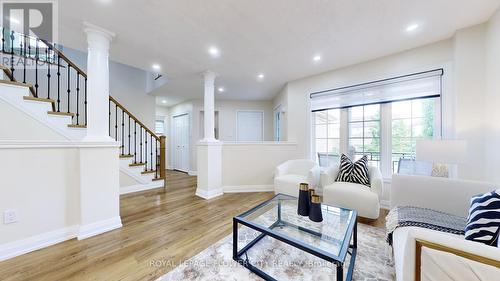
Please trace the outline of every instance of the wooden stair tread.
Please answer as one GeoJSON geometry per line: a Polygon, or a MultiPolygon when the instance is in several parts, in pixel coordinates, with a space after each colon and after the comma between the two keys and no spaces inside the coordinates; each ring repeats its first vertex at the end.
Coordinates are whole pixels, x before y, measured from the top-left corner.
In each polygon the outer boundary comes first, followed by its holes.
{"type": "Polygon", "coordinates": [[[47,113],[51,115],[67,116],[74,117],[75,115],[74,113],[60,112],[48,111],[47,113]]]}
{"type": "Polygon", "coordinates": [[[15,81],[5,80],[0,80],[0,83],[7,84],[11,85],[20,86],[31,88],[32,86],[32,85],[19,82],[15,81]]]}
{"type": "Polygon", "coordinates": [[[120,154],[120,156],[118,157],[123,158],[130,158],[134,157],[134,155],[120,154]]]}
{"type": "Polygon", "coordinates": [[[87,128],[87,126],[85,125],[79,125],[73,124],[69,124],[68,127],[71,128],[87,128]]]}
{"type": "Polygon", "coordinates": [[[142,174],[147,174],[156,173],[156,170],[147,170],[149,171],[144,171],[140,173],[142,174]]]}
{"type": "Polygon", "coordinates": [[[160,177],[152,179],[154,181],[165,180],[163,179],[165,178],[160,177]]]}
{"type": "Polygon", "coordinates": [[[50,103],[55,104],[55,100],[51,99],[44,98],[40,98],[29,96],[24,96],[23,99],[25,100],[41,102],[46,102],[50,103]]]}
{"type": "Polygon", "coordinates": [[[134,167],[138,166],[142,166],[146,164],[144,163],[133,163],[129,164],[129,166],[134,167]]]}

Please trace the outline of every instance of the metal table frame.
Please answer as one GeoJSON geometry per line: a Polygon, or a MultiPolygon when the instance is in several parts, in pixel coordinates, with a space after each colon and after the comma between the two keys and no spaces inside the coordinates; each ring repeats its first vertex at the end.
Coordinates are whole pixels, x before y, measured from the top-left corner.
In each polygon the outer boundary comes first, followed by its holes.
{"type": "Polygon", "coordinates": [[[352,210],[354,218],[351,220],[347,228],[347,232],[338,256],[327,252],[296,239],[275,231],[273,229],[281,226],[290,225],[294,226],[300,230],[313,235],[322,236],[322,234],[290,223],[282,220],[281,213],[281,199],[275,199],[279,196],[291,199],[297,199],[280,193],[271,199],[263,203],[240,215],[233,218],[233,259],[248,269],[262,278],[269,281],[275,281],[277,280],[260,269],[251,264],[247,256],[243,260],[243,255],[263,238],[269,236],[322,259],[335,264],[336,270],[337,281],[344,281],[344,263],[347,253],[351,255],[350,261],[345,280],[348,281],[352,280],[357,250],[357,212],[352,210]],[[264,227],[243,218],[253,212],[269,204],[274,200],[278,200],[278,219],[269,227],[264,227]],[[262,233],[238,251],[238,223],[245,226],[262,233]]]}

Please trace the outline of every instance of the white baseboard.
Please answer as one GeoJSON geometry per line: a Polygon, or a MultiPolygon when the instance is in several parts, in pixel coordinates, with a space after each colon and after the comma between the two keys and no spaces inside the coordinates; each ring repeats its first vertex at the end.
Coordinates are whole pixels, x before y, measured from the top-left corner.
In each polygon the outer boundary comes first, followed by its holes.
{"type": "Polygon", "coordinates": [[[223,187],[224,193],[240,193],[259,192],[273,192],[274,190],[274,185],[241,185],[239,186],[225,186],[223,187]]]}
{"type": "Polygon", "coordinates": [[[0,261],[6,260],[14,257],[34,251],[43,248],[68,240],[76,237],[78,226],[72,226],[64,228],[44,233],[27,238],[4,244],[0,245],[0,261]]]}
{"type": "Polygon", "coordinates": [[[386,200],[381,200],[380,203],[380,207],[383,209],[390,210],[390,201],[386,200]]]}
{"type": "Polygon", "coordinates": [[[188,175],[193,176],[197,176],[197,171],[188,171],[188,175]]]}
{"type": "Polygon", "coordinates": [[[196,196],[200,197],[207,200],[210,199],[223,195],[224,191],[223,192],[223,188],[220,188],[208,191],[206,190],[197,188],[196,192],[196,196]]]}
{"type": "Polygon", "coordinates": [[[164,187],[163,186],[164,181],[162,180],[158,180],[160,181],[153,181],[152,183],[146,184],[140,184],[129,186],[124,187],[120,187],[120,195],[122,195],[137,192],[164,187]]]}
{"type": "Polygon", "coordinates": [[[97,235],[122,227],[121,219],[119,216],[113,218],[104,220],[89,224],[80,226],[78,231],[77,240],[81,240],[97,235]]]}

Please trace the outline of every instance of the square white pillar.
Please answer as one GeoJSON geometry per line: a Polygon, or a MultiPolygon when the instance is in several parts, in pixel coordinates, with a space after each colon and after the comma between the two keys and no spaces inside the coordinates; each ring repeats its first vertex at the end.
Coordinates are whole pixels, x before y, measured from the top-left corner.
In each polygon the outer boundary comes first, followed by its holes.
{"type": "Polygon", "coordinates": [[[198,144],[197,157],[198,155],[197,168],[198,173],[197,178],[197,186],[196,195],[205,199],[211,199],[223,195],[222,182],[222,143],[217,141],[213,142],[202,141],[198,144]]]}

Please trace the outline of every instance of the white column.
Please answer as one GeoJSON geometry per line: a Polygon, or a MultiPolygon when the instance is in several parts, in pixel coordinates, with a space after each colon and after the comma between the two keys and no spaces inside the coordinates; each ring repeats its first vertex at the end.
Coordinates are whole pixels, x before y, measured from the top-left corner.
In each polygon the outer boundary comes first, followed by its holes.
{"type": "Polygon", "coordinates": [[[109,135],[109,93],[109,50],[110,44],[115,35],[114,33],[89,23],[84,23],[84,30],[87,36],[88,47],[87,68],[87,130],[86,141],[107,141],[112,140],[109,135]]]}
{"type": "Polygon", "coordinates": [[[215,110],[214,101],[215,97],[214,93],[215,89],[214,83],[215,83],[216,74],[211,71],[207,71],[203,73],[204,81],[204,136],[203,141],[207,142],[212,141],[216,141],[214,131],[215,127],[214,126],[214,120],[215,110]]]}
{"type": "Polygon", "coordinates": [[[216,74],[210,70],[203,73],[204,81],[204,138],[199,142],[197,150],[197,171],[198,175],[197,180],[197,186],[196,195],[205,199],[210,199],[219,196],[223,194],[222,183],[222,143],[215,139],[214,130],[214,85],[216,74]]]}

